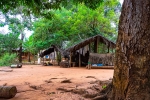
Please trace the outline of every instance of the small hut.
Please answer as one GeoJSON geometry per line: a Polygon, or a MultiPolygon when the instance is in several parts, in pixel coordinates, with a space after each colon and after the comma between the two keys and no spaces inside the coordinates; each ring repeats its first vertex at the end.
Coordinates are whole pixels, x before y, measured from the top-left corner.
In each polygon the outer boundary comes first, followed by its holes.
{"type": "Polygon", "coordinates": [[[54,58],[53,64],[53,66],[56,59],[57,59],[58,64],[58,66],[61,61],[61,55],[64,59],[65,58],[69,59],[69,53],[64,50],[63,50],[58,47],[54,45],[51,45],[51,47],[47,49],[42,52],[41,52],[39,56],[42,58],[43,58],[43,64],[47,65],[46,64],[45,62],[44,64],[44,56],[51,55],[53,52],[53,60],[54,58]],[[56,58],[56,57],[57,57],[58,58],[56,58]]]}
{"type": "Polygon", "coordinates": [[[97,64],[97,65],[99,64],[107,66],[108,65],[113,65],[113,61],[114,55],[110,52],[111,48],[112,50],[115,49],[116,44],[113,42],[100,35],[96,35],[96,36],[91,37],[71,47],[65,50],[63,50],[54,45],[53,45],[49,48],[41,53],[40,56],[40,57],[44,57],[44,56],[56,51],[60,53],[62,57],[63,58],[67,59],[67,62],[63,62],[65,61],[60,62],[60,66],[64,67],[79,66],[79,67],[82,66],[86,66],[88,63],[89,62],[92,64],[97,64]],[[98,51],[100,42],[101,43],[105,45],[105,49],[107,49],[107,53],[103,54],[99,54],[98,51]],[[93,46],[94,50],[92,52],[92,48],[93,46]]]}
{"type": "Polygon", "coordinates": [[[115,49],[116,45],[115,43],[111,41],[100,35],[96,35],[96,36],[91,37],[71,47],[66,50],[66,51],[70,53],[70,62],[69,62],[71,66],[75,63],[75,65],[79,66],[79,67],[83,65],[87,65],[88,63],[89,62],[93,64],[99,65],[97,64],[99,64],[107,66],[108,65],[113,65],[113,59],[114,55],[111,53],[110,52],[111,49],[115,49]],[[107,53],[103,54],[99,54],[98,52],[98,48],[99,44],[100,43],[104,44],[107,48],[107,53]],[[94,50],[92,52],[91,47],[92,43],[93,45],[94,50]]]}

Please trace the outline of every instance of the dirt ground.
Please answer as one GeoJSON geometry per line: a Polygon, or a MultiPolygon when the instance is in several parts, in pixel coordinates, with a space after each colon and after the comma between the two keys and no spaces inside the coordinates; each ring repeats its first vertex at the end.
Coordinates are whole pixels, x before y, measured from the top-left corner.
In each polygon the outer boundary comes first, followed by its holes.
{"type": "MultiPolygon", "coordinates": [[[[6,72],[2,70],[4,69],[8,69],[4,67],[0,67],[0,85],[6,85],[8,86],[13,85],[17,87],[17,91],[18,91],[15,97],[8,100],[91,100],[91,98],[95,96],[102,88],[103,87],[99,84],[99,80],[108,80],[113,77],[113,69],[93,69],[89,70],[85,68],[74,67],[70,68],[61,68],[58,66],[51,66],[33,65],[23,65],[22,68],[15,68],[11,69],[14,71],[10,72],[6,72]]],[[[0,100],[4,100],[5,99],[0,99],[0,100]]]]}

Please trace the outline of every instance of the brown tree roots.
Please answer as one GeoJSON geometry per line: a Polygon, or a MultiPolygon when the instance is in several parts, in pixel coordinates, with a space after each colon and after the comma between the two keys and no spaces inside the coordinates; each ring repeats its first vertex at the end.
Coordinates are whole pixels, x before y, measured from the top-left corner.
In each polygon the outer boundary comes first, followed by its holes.
{"type": "Polygon", "coordinates": [[[104,86],[106,87],[102,89],[97,96],[92,99],[93,100],[108,100],[108,98],[111,94],[112,88],[112,81],[101,81],[100,83],[101,85],[106,84],[108,85],[104,86]]]}

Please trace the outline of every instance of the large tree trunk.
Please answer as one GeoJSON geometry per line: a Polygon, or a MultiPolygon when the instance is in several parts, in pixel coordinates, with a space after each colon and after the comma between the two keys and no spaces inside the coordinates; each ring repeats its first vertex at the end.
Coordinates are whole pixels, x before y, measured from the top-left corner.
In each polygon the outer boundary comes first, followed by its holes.
{"type": "Polygon", "coordinates": [[[150,24],[150,0],[125,0],[123,5],[122,12],[120,19],[119,27],[119,31],[116,49],[116,55],[114,71],[113,84],[112,92],[112,96],[110,100],[150,100],[150,24]]]}

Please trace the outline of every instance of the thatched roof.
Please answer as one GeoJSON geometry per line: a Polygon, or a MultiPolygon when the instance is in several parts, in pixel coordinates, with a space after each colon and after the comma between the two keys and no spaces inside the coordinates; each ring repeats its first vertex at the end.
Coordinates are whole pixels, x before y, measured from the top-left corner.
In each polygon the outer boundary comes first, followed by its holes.
{"type": "Polygon", "coordinates": [[[41,52],[39,56],[41,57],[45,57],[44,56],[49,54],[53,52],[54,52],[54,48],[52,47],[49,48],[45,50],[46,51],[41,52]]]}
{"type": "Polygon", "coordinates": [[[103,64],[105,66],[110,65],[114,65],[114,54],[112,53],[102,54],[94,53],[90,53],[89,59],[89,63],[90,62],[93,64],[103,64]]]}
{"type": "Polygon", "coordinates": [[[57,52],[58,50],[61,54],[63,56],[66,58],[70,57],[69,56],[69,52],[72,52],[80,49],[81,48],[82,48],[87,45],[91,43],[92,42],[93,42],[97,40],[102,43],[104,43],[107,47],[111,48],[115,48],[116,44],[113,42],[100,35],[96,35],[96,36],[91,37],[73,46],[65,50],[63,50],[54,45],[53,45],[49,48],[41,53],[40,56],[40,57],[44,57],[44,56],[49,54],[53,52],[54,52],[54,48],[57,52]]]}
{"type": "Polygon", "coordinates": [[[115,48],[116,44],[113,42],[100,35],[96,35],[96,36],[91,37],[73,46],[67,49],[67,51],[72,52],[80,49],[81,48],[82,48],[87,45],[91,43],[92,42],[96,41],[96,39],[100,42],[106,45],[107,47],[111,48],[115,48]]]}
{"type": "Polygon", "coordinates": [[[69,58],[69,52],[66,51],[61,49],[58,47],[54,45],[51,46],[51,47],[40,53],[40,57],[44,57],[44,56],[49,54],[55,51],[54,50],[54,49],[59,52],[60,52],[63,57],[68,58],[69,58]]]}

